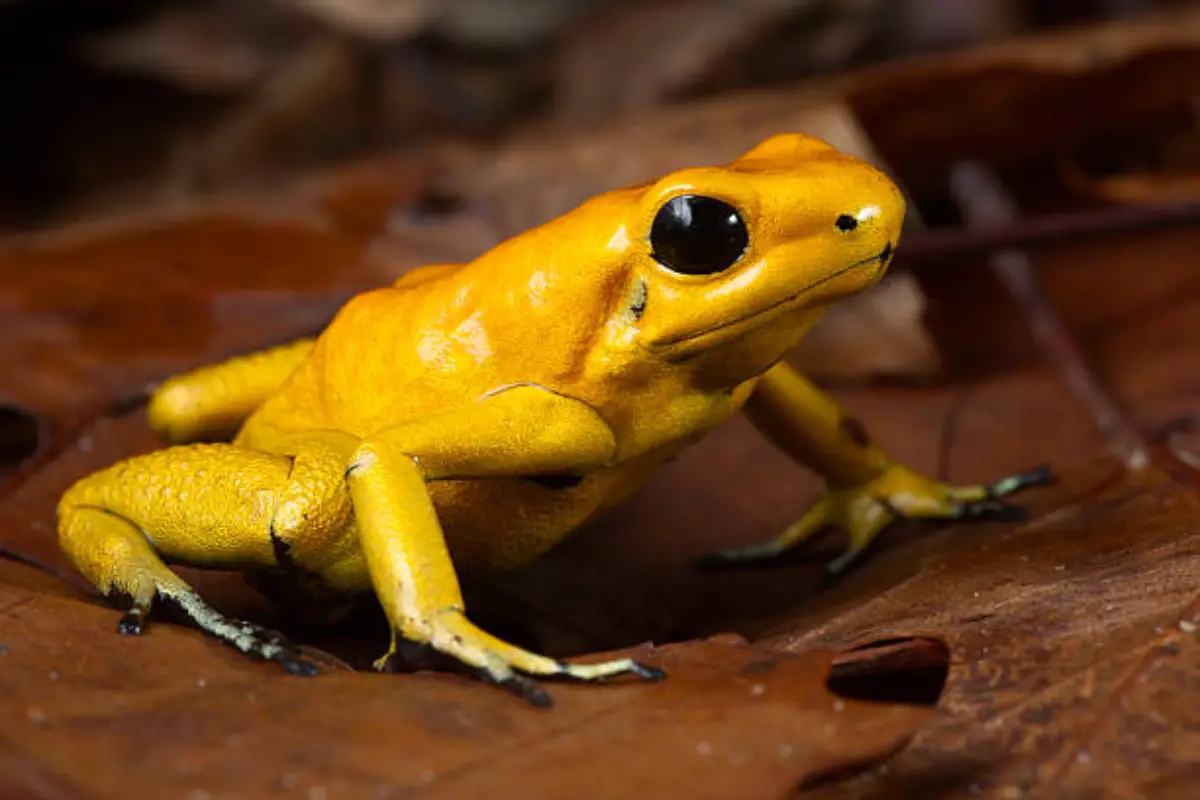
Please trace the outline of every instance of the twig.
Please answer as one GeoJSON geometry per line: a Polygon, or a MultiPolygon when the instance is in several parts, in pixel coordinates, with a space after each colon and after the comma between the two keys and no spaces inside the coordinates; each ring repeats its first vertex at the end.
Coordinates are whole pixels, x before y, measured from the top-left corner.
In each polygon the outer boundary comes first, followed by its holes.
{"type": "Polygon", "coordinates": [[[969,387],[963,387],[954,398],[952,404],[945,417],[939,438],[935,476],[940,481],[950,482],[951,455],[955,450],[958,438],[959,423],[973,393],[969,387]]]}
{"type": "Polygon", "coordinates": [[[1026,218],[1006,217],[985,220],[965,228],[953,228],[916,230],[905,236],[896,256],[897,260],[911,263],[953,259],[1006,247],[1027,246],[1078,237],[1102,235],[1167,226],[1200,224],[1200,201],[1174,204],[1133,205],[1079,212],[1058,213],[1026,218]]]}
{"type": "Polygon", "coordinates": [[[1174,457],[1183,463],[1196,470],[1200,470],[1200,455],[1195,450],[1188,446],[1185,440],[1188,435],[1195,433],[1195,419],[1190,417],[1165,433],[1163,438],[1165,446],[1174,457]]]}
{"type": "MultiPolygon", "coordinates": [[[[1113,398],[1087,360],[1039,284],[1031,260],[1024,252],[1011,247],[998,250],[989,258],[993,272],[1010,293],[1027,320],[1035,340],[1045,356],[1057,370],[1061,379],[1087,409],[1110,447],[1131,470],[1143,469],[1149,463],[1150,449],[1144,438],[1113,398]]],[[[960,162],[951,169],[950,187],[969,227],[1009,225],[1017,216],[1014,205],[996,178],[981,165],[970,162],[960,162]]]]}

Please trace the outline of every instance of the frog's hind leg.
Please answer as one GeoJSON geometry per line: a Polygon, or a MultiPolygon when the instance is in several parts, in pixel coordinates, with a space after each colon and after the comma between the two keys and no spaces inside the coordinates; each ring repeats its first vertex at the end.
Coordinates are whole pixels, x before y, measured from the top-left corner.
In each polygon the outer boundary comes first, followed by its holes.
{"type": "Polygon", "coordinates": [[[66,513],[61,524],[61,538],[73,558],[83,549],[93,553],[92,569],[83,569],[88,560],[76,558],[76,562],[90,579],[108,595],[128,598],[128,609],[117,626],[121,634],[141,634],[154,601],[171,604],[201,629],[227,642],[246,654],[277,662],[290,672],[297,674],[316,674],[315,666],[302,657],[297,649],[277,633],[253,624],[225,617],[202,600],[195,590],[167,566],[149,544],[142,532],[127,520],[99,509],[77,508],[66,513]]]}
{"type": "Polygon", "coordinates": [[[220,363],[203,367],[167,380],[152,394],[148,409],[148,421],[155,430],[174,444],[231,438],[243,421],[282,385],[310,352],[315,341],[311,339],[301,339],[284,345],[235,357],[220,363]]]}
{"type": "Polygon", "coordinates": [[[78,570],[106,596],[128,598],[129,606],[117,629],[123,633],[140,634],[154,602],[173,606],[198,627],[247,654],[278,663],[294,674],[316,674],[316,667],[278,633],[256,625],[226,617],[207,604],[189,584],[167,566],[167,561],[213,567],[276,564],[270,529],[277,496],[287,483],[292,459],[255,452],[229,445],[197,445],[173,448],[130,459],[79,481],[65,494],[58,508],[59,544],[78,570]]]}

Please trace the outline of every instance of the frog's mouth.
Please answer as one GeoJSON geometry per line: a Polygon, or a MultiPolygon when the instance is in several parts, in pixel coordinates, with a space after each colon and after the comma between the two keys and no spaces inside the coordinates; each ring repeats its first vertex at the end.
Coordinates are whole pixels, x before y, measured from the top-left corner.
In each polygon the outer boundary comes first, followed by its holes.
{"type": "Polygon", "coordinates": [[[763,307],[721,323],[651,343],[653,349],[664,349],[669,351],[669,360],[674,361],[684,360],[704,349],[703,345],[710,336],[737,328],[745,332],[758,328],[764,321],[763,317],[773,318],[787,312],[789,306],[818,287],[854,269],[876,264],[881,268],[885,266],[895,250],[889,241],[882,250],[875,255],[850,264],[823,277],[794,292],[763,307]]]}

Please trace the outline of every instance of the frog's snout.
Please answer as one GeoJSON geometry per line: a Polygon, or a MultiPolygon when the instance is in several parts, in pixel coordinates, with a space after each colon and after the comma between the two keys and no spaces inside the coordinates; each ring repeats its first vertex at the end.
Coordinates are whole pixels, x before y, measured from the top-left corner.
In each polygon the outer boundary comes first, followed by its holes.
{"type": "Polygon", "coordinates": [[[832,221],[833,234],[840,239],[848,250],[858,252],[861,257],[871,256],[881,266],[885,268],[893,253],[899,237],[905,210],[902,196],[890,182],[880,182],[880,189],[857,199],[857,204],[841,210],[832,221]]]}
{"type": "Polygon", "coordinates": [[[842,232],[850,232],[856,229],[858,225],[858,219],[856,214],[842,213],[835,222],[835,226],[842,232]]]}
{"type": "Polygon", "coordinates": [[[892,224],[892,217],[897,216],[891,208],[886,208],[884,203],[872,203],[864,204],[856,209],[843,212],[834,220],[834,225],[838,231],[847,234],[853,234],[861,229],[884,228],[892,224]]]}
{"type": "MultiPolygon", "coordinates": [[[[835,228],[844,233],[850,233],[858,230],[860,218],[869,218],[878,216],[878,206],[864,208],[856,213],[844,213],[838,216],[835,222],[835,228]]],[[[882,250],[877,256],[880,263],[886,265],[894,251],[894,242],[888,237],[882,250]]]]}

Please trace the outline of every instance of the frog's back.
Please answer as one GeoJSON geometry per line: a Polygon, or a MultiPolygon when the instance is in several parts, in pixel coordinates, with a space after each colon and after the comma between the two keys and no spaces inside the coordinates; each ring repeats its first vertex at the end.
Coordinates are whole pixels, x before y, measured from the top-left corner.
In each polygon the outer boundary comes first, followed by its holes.
{"type": "Polygon", "coordinates": [[[245,430],[264,424],[282,430],[333,428],[359,436],[470,402],[488,393],[513,384],[532,383],[569,394],[580,381],[593,342],[611,303],[612,286],[621,276],[607,274],[603,264],[581,255],[594,249],[546,248],[541,238],[574,236],[571,215],[514,238],[469,264],[427,266],[408,273],[391,286],[363,293],[347,303],[320,337],[308,358],[282,387],[248,420],[245,430]],[[530,258],[550,252],[559,254],[557,260],[532,263],[530,258]]]}

